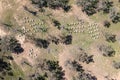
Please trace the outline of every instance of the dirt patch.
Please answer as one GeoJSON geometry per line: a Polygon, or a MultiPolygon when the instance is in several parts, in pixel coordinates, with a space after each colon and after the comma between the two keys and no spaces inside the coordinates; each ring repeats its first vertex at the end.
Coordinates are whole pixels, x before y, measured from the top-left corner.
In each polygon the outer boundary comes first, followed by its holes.
{"type": "Polygon", "coordinates": [[[0,36],[2,37],[6,35],[8,34],[2,29],[1,28],[0,26],[0,36]]]}
{"type": "Polygon", "coordinates": [[[40,52],[40,49],[33,44],[29,42],[25,42],[25,44],[23,40],[18,40],[23,42],[22,45],[22,46],[24,50],[24,52],[20,54],[15,54],[13,53],[14,58],[15,62],[23,69],[24,72],[24,69],[22,65],[22,63],[23,59],[27,60],[30,65],[34,66],[35,64],[36,59],[38,56],[40,52]]]}

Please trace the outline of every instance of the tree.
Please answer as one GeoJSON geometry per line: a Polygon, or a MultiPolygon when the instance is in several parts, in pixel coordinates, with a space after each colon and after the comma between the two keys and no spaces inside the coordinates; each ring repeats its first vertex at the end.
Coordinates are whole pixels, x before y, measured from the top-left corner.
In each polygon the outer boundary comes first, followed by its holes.
{"type": "Polygon", "coordinates": [[[54,9],[62,8],[63,10],[67,12],[67,10],[68,12],[70,8],[71,8],[69,4],[68,5],[69,1],[70,0],[31,0],[33,4],[35,4],[39,6],[40,8],[47,7],[54,9]]]}
{"type": "Polygon", "coordinates": [[[56,80],[65,80],[64,75],[65,75],[63,69],[62,71],[62,67],[59,66],[59,62],[57,61],[48,60],[47,62],[46,62],[48,66],[48,70],[53,73],[54,73],[54,78],[55,76],[56,80]]]}
{"type": "Polygon", "coordinates": [[[84,62],[88,64],[92,62],[94,62],[93,57],[93,55],[90,55],[90,56],[86,53],[81,53],[79,57],[79,61],[80,61],[84,63],[84,62]]]}
{"type": "Polygon", "coordinates": [[[109,21],[105,20],[103,23],[104,27],[109,28],[111,24],[110,23],[109,21]]]}
{"type": "Polygon", "coordinates": [[[102,52],[103,56],[110,57],[114,56],[115,55],[115,51],[111,46],[101,45],[99,48],[100,51],[102,52]]]}
{"type": "Polygon", "coordinates": [[[96,77],[91,75],[92,74],[86,73],[79,73],[79,75],[76,80],[97,80],[97,78],[96,77]]]}
{"type": "Polygon", "coordinates": [[[21,45],[17,39],[11,36],[7,36],[3,37],[1,42],[2,48],[2,52],[5,53],[12,52],[13,53],[17,53],[18,54],[23,52],[24,50],[21,46],[21,45]]]}
{"type": "Polygon", "coordinates": [[[84,13],[85,11],[87,15],[92,15],[96,13],[97,11],[98,5],[97,7],[99,0],[77,0],[77,2],[76,2],[78,6],[81,6],[84,13]]]}
{"type": "Polygon", "coordinates": [[[61,29],[60,25],[61,26],[60,22],[57,20],[53,19],[52,22],[53,20],[54,26],[55,26],[60,30],[61,29]]]}
{"type": "Polygon", "coordinates": [[[48,41],[44,39],[35,39],[35,44],[41,48],[46,48],[44,49],[48,48],[49,44],[50,44],[49,41],[48,41]]]}
{"type": "Polygon", "coordinates": [[[46,80],[44,76],[40,75],[34,80],[46,80]]]}
{"type": "Polygon", "coordinates": [[[115,42],[116,40],[116,35],[112,34],[110,34],[106,33],[105,35],[106,41],[111,42],[115,42]]]}
{"type": "Polygon", "coordinates": [[[111,19],[113,23],[117,23],[120,22],[120,13],[116,11],[114,10],[116,9],[111,9],[110,14],[110,19],[111,19]]]}
{"type": "Polygon", "coordinates": [[[115,62],[114,60],[113,65],[113,67],[116,69],[120,69],[120,62],[115,62]]]}
{"type": "Polygon", "coordinates": [[[72,35],[68,35],[62,38],[63,42],[63,43],[67,45],[72,44],[72,35]]]}
{"type": "Polygon", "coordinates": [[[74,60],[73,61],[69,60],[68,62],[67,60],[67,66],[71,68],[69,69],[76,71],[77,73],[77,75],[73,75],[74,79],[72,80],[97,80],[97,78],[89,73],[86,73],[85,70],[84,70],[82,65],[81,64],[80,65],[78,61],[74,60]]]}
{"type": "Polygon", "coordinates": [[[109,13],[111,8],[112,6],[113,8],[113,2],[108,0],[103,0],[102,3],[102,9],[104,13],[109,13]]]}

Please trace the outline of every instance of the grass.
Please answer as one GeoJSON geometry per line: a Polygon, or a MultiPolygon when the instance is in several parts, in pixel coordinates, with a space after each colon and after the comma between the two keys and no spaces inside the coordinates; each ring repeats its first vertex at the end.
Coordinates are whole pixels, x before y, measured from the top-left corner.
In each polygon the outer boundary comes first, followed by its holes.
{"type": "MultiPolygon", "coordinates": [[[[18,16],[20,20],[23,20],[24,17],[30,17],[30,19],[34,19],[35,21],[35,23],[41,22],[45,22],[45,24],[41,26],[45,26],[50,28],[49,32],[50,33],[54,33],[54,31],[57,31],[56,28],[52,28],[55,26],[49,24],[48,22],[51,22],[51,19],[52,18],[60,21],[60,23],[66,27],[70,27],[66,25],[69,24],[79,22],[75,19],[77,18],[73,15],[69,15],[68,13],[63,13],[62,11],[57,13],[50,9],[46,9],[46,12],[44,14],[40,13],[39,13],[37,17],[23,10],[20,11],[22,12],[16,12],[20,16],[18,16]],[[50,17],[48,15],[52,13],[56,13],[55,14],[52,14],[50,19],[50,17]],[[50,30],[51,30],[53,31],[50,32],[50,30]],[[41,21],[38,21],[39,20],[41,21]]],[[[114,43],[107,43],[110,45],[114,48],[117,52],[115,56],[116,57],[110,58],[106,58],[102,56],[96,56],[96,59],[98,68],[102,69],[109,73],[115,72],[116,70],[111,67],[111,64],[109,66],[106,61],[106,60],[110,60],[111,63],[114,59],[115,60],[119,60],[119,46],[118,42],[114,43]]],[[[91,38],[87,31],[84,32],[86,33],[73,33],[73,40],[72,47],[77,46],[81,47],[85,50],[91,46],[94,42],[93,38],[92,40],[91,38]]],[[[60,45],[58,45],[50,44],[49,49],[51,49],[51,53],[48,53],[48,50],[42,49],[41,48],[41,52],[38,58],[41,59],[41,58],[43,59],[58,60],[58,54],[64,50],[64,49],[65,48],[60,45]]],[[[14,10],[13,9],[9,9],[5,11],[3,17],[3,22],[5,22],[7,24],[11,25],[15,24],[17,29],[18,25],[17,27],[18,24],[14,23],[14,19],[13,18],[14,14],[14,10]]],[[[92,16],[90,16],[90,19],[95,22],[99,22],[101,23],[105,20],[109,20],[109,15],[107,14],[103,14],[103,12],[98,12],[98,13],[92,16]]],[[[24,76],[23,72],[15,62],[14,63],[13,61],[12,66],[14,73],[15,77],[6,77],[6,80],[9,80],[13,78],[13,80],[17,80],[19,76],[24,76]]],[[[28,29],[30,29],[30,32],[26,34],[34,33],[35,34],[33,37],[40,38],[46,38],[46,37],[48,33],[43,34],[40,32],[35,33],[34,32],[30,26],[31,22],[30,24],[21,24],[24,26],[28,29]]],[[[120,23],[116,24],[114,24],[112,23],[110,28],[106,30],[110,31],[115,32],[120,30],[120,23]]],[[[31,72],[31,73],[35,70],[32,68],[27,67],[29,66],[25,66],[25,73],[31,72]]],[[[63,33],[65,34],[63,35],[69,34],[66,30],[60,32],[63,33]]],[[[75,2],[72,0],[70,0],[70,4],[72,4],[75,2]]],[[[11,2],[14,6],[14,2],[12,2],[12,0],[10,0],[10,4],[11,2]]],[[[94,41],[97,42],[99,42],[99,40],[94,41]]],[[[87,24],[85,23],[84,25],[86,26],[87,24]]],[[[77,26],[73,26],[71,27],[75,27],[77,26]]],[[[22,27],[21,25],[20,28],[22,27]]],[[[86,27],[85,30],[87,29],[86,27]]],[[[57,34],[52,34],[55,35],[57,34]]],[[[79,26],[81,26],[80,24],[79,26]]]]}
{"type": "Polygon", "coordinates": [[[13,21],[13,10],[9,9],[8,9],[3,13],[4,15],[3,14],[3,19],[2,19],[4,24],[9,25],[11,27],[13,24],[12,19],[13,21]]]}
{"type": "Polygon", "coordinates": [[[5,80],[16,80],[20,77],[24,77],[23,71],[21,69],[14,61],[11,61],[11,66],[12,70],[11,71],[13,72],[13,76],[7,76],[9,75],[4,76],[5,80]]]}

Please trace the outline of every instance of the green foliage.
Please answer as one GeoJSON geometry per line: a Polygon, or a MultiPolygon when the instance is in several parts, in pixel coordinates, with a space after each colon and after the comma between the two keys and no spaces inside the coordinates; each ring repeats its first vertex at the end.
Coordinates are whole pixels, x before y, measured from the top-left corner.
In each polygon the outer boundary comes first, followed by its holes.
{"type": "Polygon", "coordinates": [[[114,56],[115,55],[115,51],[111,46],[101,45],[99,48],[100,51],[102,52],[103,56],[110,57],[114,56]]]}
{"type": "Polygon", "coordinates": [[[49,71],[53,73],[54,73],[54,75],[56,78],[56,80],[65,80],[64,75],[65,75],[63,69],[62,71],[62,67],[59,66],[59,62],[57,61],[53,61],[49,60],[45,63],[47,63],[49,71]]]}
{"type": "Polygon", "coordinates": [[[117,23],[120,22],[120,13],[116,11],[113,9],[111,9],[110,15],[110,19],[111,19],[113,23],[117,23]]]}
{"type": "Polygon", "coordinates": [[[94,62],[93,57],[93,55],[89,55],[86,53],[81,53],[79,57],[79,61],[83,62],[84,64],[84,62],[88,64],[92,62],[94,62]]]}
{"type": "Polygon", "coordinates": [[[80,65],[79,62],[74,60],[74,61],[69,60],[67,64],[68,66],[68,68],[69,66],[71,70],[72,69],[77,72],[77,75],[75,75],[73,80],[97,80],[97,78],[96,77],[91,75],[90,73],[86,73],[82,66],[81,67],[81,63],[80,65]]]}
{"type": "Polygon", "coordinates": [[[112,6],[113,8],[113,2],[109,0],[103,0],[102,2],[102,6],[101,4],[103,12],[105,13],[109,13],[111,8],[112,6]]]}
{"type": "Polygon", "coordinates": [[[76,80],[97,80],[97,78],[96,77],[91,75],[92,74],[86,73],[79,73],[79,75],[76,80]]]}
{"type": "Polygon", "coordinates": [[[68,4],[69,2],[69,0],[31,0],[33,4],[35,4],[39,6],[40,8],[47,7],[54,9],[56,9],[61,8],[65,10],[63,11],[69,11],[70,7],[68,4]]]}
{"type": "Polygon", "coordinates": [[[61,27],[61,25],[59,21],[54,19],[52,20],[54,24],[54,26],[55,26],[59,29],[61,29],[60,25],[61,27]]]}
{"type": "Polygon", "coordinates": [[[72,44],[72,37],[73,39],[72,35],[69,35],[62,37],[62,42],[67,45],[72,44]]]}
{"type": "Polygon", "coordinates": [[[46,48],[44,49],[48,48],[49,44],[50,44],[49,41],[42,39],[35,39],[35,44],[41,48],[46,48]]]}
{"type": "Polygon", "coordinates": [[[115,62],[114,60],[113,65],[113,67],[116,69],[120,69],[120,62],[115,62]]]}
{"type": "Polygon", "coordinates": [[[2,50],[2,53],[7,53],[9,52],[12,53],[10,52],[15,53],[21,53],[25,50],[20,46],[22,45],[18,42],[19,41],[14,38],[15,37],[8,36],[6,36],[2,38],[1,42],[1,46],[0,46],[2,50]]]}
{"type": "Polygon", "coordinates": [[[104,27],[109,28],[111,24],[110,23],[109,21],[105,20],[103,23],[104,27]]]}
{"type": "Polygon", "coordinates": [[[116,35],[111,34],[107,34],[107,32],[105,35],[106,41],[111,42],[115,42],[116,40],[116,35]]]}
{"type": "Polygon", "coordinates": [[[97,7],[99,0],[77,0],[77,5],[82,7],[82,9],[85,13],[86,12],[87,15],[92,15],[96,13],[97,11],[97,9],[98,5],[97,7]]]}
{"type": "Polygon", "coordinates": [[[46,80],[44,76],[40,75],[34,80],[46,80]]]}

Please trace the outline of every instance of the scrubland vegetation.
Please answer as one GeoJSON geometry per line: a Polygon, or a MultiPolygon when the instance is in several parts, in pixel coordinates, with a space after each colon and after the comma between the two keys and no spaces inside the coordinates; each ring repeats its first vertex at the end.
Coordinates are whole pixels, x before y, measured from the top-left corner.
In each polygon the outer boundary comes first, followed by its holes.
{"type": "Polygon", "coordinates": [[[0,9],[2,17],[0,15],[0,80],[107,80],[119,80],[120,78],[119,74],[120,64],[120,58],[119,60],[120,52],[120,12],[120,0],[28,0],[22,1],[16,0],[1,0],[0,4],[6,4],[6,6],[0,5],[4,8],[0,9]],[[118,77],[113,77],[116,75],[118,77]],[[110,77],[107,76],[110,75],[110,77]]]}

